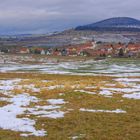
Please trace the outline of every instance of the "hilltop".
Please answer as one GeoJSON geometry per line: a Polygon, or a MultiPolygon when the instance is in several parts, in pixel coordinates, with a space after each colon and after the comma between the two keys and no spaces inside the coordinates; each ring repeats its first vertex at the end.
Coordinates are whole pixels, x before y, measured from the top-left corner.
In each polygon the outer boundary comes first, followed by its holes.
{"type": "Polygon", "coordinates": [[[94,23],[86,25],[76,27],[75,30],[87,30],[102,31],[125,31],[136,32],[140,32],[140,20],[138,20],[133,18],[125,17],[113,17],[115,18],[111,18],[107,19],[94,23]]]}

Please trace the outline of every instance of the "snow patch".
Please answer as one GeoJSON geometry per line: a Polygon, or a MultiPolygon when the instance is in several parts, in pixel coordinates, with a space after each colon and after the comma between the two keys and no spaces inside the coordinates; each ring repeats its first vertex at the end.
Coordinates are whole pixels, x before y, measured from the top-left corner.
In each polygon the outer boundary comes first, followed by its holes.
{"type": "Polygon", "coordinates": [[[30,115],[34,115],[38,117],[46,117],[54,119],[61,118],[63,118],[65,113],[67,112],[61,111],[60,112],[61,105],[66,104],[64,103],[68,103],[63,100],[65,99],[48,99],[47,102],[51,105],[41,106],[36,106],[33,108],[29,108],[27,113],[25,114],[30,115]]]}
{"type": "Polygon", "coordinates": [[[37,109],[50,110],[62,108],[59,106],[53,105],[49,105],[47,106],[36,106],[37,109]]]}
{"type": "Polygon", "coordinates": [[[54,86],[49,86],[48,89],[51,90],[59,88],[64,88],[64,85],[56,85],[54,86]]]}
{"type": "Polygon", "coordinates": [[[46,134],[47,133],[43,130],[36,130],[34,126],[36,123],[35,121],[28,118],[17,118],[18,115],[23,115],[26,110],[28,105],[32,102],[37,102],[37,98],[33,97],[34,96],[30,96],[27,94],[22,94],[14,96],[12,98],[8,99],[6,99],[12,103],[0,108],[0,128],[7,130],[10,130],[19,132],[23,132],[27,135],[41,136],[45,136],[46,134]]]}
{"type": "Polygon", "coordinates": [[[59,105],[67,103],[63,100],[65,99],[49,99],[46,101],[52,105],[59,105]]]}
{"type": "Polygon", "coordinates": [[[89,91],[81,90],[75,90],[73,91],[78,92],[90,94],[95,94],[97,93],[89,91]]]}
{"type": "Polygon", "coordinates": [[[138,78],[117,78],[116,81],[125,82],[140,82],[140,79],[138,78]]]}
{"type": "Polygon", "coordinates": [[[44,114],[39,116],[40,117],[46,117],[55,119],[59,118],[63,118],[65,113],[66,112],[61,111],[57,111],[55,110],[53,111],[45,112],[44,114]]]}
{"type": "Polygon", "coordinates": [[[130,87],[132,88],[104,88],[104,90],[107,90],[117,92],[122,92],[123,93],[124,92],[125,93],[138,92],[140,91],[140,89],[134,88],[130,87]]]}
{"type": "MultiPolygon", "coordinates": [[[[35,120],[34,120],[27,118],[17,118],[18,115],[24,115],[28,108],[27,106],[30,105],[31,102],[35,102],[34,103],[38,102],[38,100],[36,97],[32,96],[31,96],[27,93],[17,94],[19,95],[14,95],[11,90],[12,90],[17,87],[17,84],[22,80],[20,79],[11,79],[9,80],[0,80],[0,90],[2,90],[2,93],[7,95],[7,97],[2,97],[1,96],[0,101],[5,101],[9,102],[9,104],[2,107],[0,107],[0,128],[6,130],[10,130],[20,132],[22,133],[21,136],[27,136],[31,135],[38,136],[45,136],[47,132],[42,129],[43,130],[36,130],[36,128],[34,127],[36,123],[35,120]]],[[[19,89],[19,86],[18,87],[19,89]]]]}
{"type": "Polygon", "coordinates": [[[81,134],[78,136],[79,135],[71,137],[72,140],[80,139],[86,136],[84,135],[86,134],[81,134]]]}
{"type": "Polygon", "coordinates": [[[3,92],[9,91],[14,89],[14,85],[16,85],[19,81],[20,83],[21,79],[14,79],[10,80],[0,80],[0,90],[5,91],[3,92]]]}
{"type": "Polygon", "coordinates": [[[104,90],[100,91],[101,92],[98,94],[103,95],[106,97],[111,97],[113,94],[108,90],[104,90]]]}
{"type": "Polygon", "coordinates": [[[131,94],[125,94],[121,97],[132,99],[140,99],[140,93],[135,93],[131,94]]]}
{"type": "Polygon", "coordinates": [[[98,112],[111,113],[126,113],[126,111],[120,109],[112,110],[99,110],[91,109],[87,109],[81,108],[80,111],[87,112],[98,112]]]}

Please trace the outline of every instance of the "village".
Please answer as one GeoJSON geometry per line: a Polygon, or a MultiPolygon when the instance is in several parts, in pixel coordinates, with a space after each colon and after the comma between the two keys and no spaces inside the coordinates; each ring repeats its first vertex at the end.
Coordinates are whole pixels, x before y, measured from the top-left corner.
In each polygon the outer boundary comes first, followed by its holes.
{"type": "Polygon", "coordinates": [[[58,47],[49,47],[51,48],[45,47],[26,46],[16,47],[1,47],[0,50],[0,54],[36,54],[52,56],[82,56],[101,57],[136,57],[136,58],[140,57],[140,43],[120,43],[122,42],[116,43],[105,43],[93,41],[86,41],[86,42],[79,44],[71,44],[66,46],[58,47]]]}

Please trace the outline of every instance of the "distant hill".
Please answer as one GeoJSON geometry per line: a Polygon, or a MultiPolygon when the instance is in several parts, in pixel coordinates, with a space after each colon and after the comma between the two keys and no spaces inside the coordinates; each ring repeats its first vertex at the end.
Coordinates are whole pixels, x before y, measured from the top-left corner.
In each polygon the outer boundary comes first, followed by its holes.
{"type": "Polygon", "coordinates": [[[112,18],[100,21],[95,23],[82,26],[79,26],[74,29],[76,30],[87,30],[102,31],[125,31],[140,32],[140,20],[134,19],[135,18],[123,17],[115,17],[117,18],[112,18]]]}

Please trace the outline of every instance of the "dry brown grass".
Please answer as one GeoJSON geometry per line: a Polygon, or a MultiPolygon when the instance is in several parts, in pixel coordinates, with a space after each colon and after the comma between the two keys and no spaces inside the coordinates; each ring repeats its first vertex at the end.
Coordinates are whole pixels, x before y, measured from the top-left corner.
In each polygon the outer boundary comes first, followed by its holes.
{"type": "MultiPolygon", "coordinates": [[[[37,123],[35,127],[38,129],[44,128],[47,132],[48,135],[44,137],[37,137],[31,136],[27,138],[21,137],[19,132],[15,132],[6,130],[0,130],[0,140],[66,140],[73,139],[70,137],[77,136],[83,134],[79,140],[139,140],[140,118],[140,107],[139,109],[140,104],[139,100],[134,100],[122,98],[121,94],[116,94],[111,98],[104,97],[98,94],[102,86],[103,87],[108,87],[104,84],[116,84],[115,87],[122,88],[125,86],[113,81],[113,77],[99,76],[77,76],[55,75],[51,75],[31,73],[27,74],[28,73],[19,73],[21,74],[13,73],[0,73],[0,78],[9,78],[7,79],[15,78],[19,78],[24,79],[18,84],[23,86],[26,85],[34,84],[36,88],[40,88],[42,90],[39,92],[34,92],[27,88],[18,89],[14,88],[13,92],[17,94],[21,93],[26,92],[39,98],[43,100],[39,102],[38,101],[37,105],[47,105],[46,99],[53,99],[61,98],[68,102],[62,106],[61,110],[68,111],[64,118],[56,119],[45,118],[41,118],[41,117],[37,119],[37,123]],[[124,114],[104,113],[98,113],[80,112],[79,109],[81,108],[96,109],[105,109],[109,110],[122,109],[128,112],[124,114]],[[96,92],[97,94],[93,95],[79,92],[75,92],[75,90],[80,90],[82,89],[88,91],[96,92]],[[48,88],[49,86],[62,85],[65,87],[61,88],[61,87],[50,90],[48,88]],[[95,87],[87,89],[88,86],[95,86],[95,87]],[[44,82],[41,80],[49,80],[48,82],[44,82]],[[63,92],[65,94],[58,95],[63,92]]],[[[36,116],[32,115],[29,117],[36,120],[36,116]]],[[[37,104],[36,103],[32,103],[30,106],[31,107],[37,104]]],[[[26,115],[21,115],[17,117],[23,117],[26,115]]]]}

